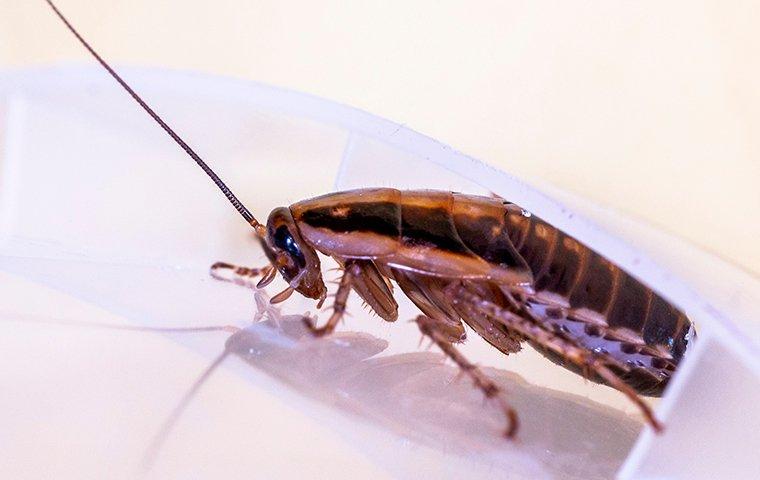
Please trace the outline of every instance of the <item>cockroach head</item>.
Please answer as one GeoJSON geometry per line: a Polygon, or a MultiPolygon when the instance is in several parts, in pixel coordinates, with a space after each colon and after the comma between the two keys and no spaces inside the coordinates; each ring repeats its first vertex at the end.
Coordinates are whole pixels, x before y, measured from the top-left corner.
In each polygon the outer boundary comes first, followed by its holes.
{"type": "Polygon", "coordinates": [[[267,222],[266,233],[262,240],[262,245],[269,260],[282,276],[296,291],[309,298],[316,299],[323,299],[326,293],[326,288],[322,279],[321,266],[316,250],[304,241],[288,208],[280,207],[272,211],[267,222]]]}

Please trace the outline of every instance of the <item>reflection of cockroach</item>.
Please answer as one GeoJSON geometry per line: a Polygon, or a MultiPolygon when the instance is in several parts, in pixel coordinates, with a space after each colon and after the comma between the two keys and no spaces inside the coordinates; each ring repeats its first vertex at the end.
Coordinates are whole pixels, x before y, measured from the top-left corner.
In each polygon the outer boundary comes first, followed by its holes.
{"type": "Polygon", "coordinates": [[[295,291],[322,304],[327,295],[317,251],[336,260],[343,271],[335,297],[332,315],[324,326],[316,327],[308,317],[304,320],[316,336],[331,333],[343,315],[349,294],[353,289],[383,320],[396,321],[398,314],[391,280],[424,312],[415,319],[419,329],[456,362],[486,396],[497,400],[508,418],[507,437],[516,434],[517,416],[498,387],[454,347],[466,337],[462,320],[504,354],[517,352],[525,340],[554,362],[624,393],[637,405],[653,428],[660,431],[661,425],[638,395],[660,396],[684,353],[692,334],[691,322],[675,307],[608,260],[561,231],[519,207],[501,199],[437,191],[402,191],[385,188],[333,193],[273,210],[265,226],[257,220],[197,154],[114,72],[64,18],[50,0],[46,0],[70,30],[111,75],[192,158],[207,173],[241,215],[252,226],[271,264],[261,268],[251,269],[220,263],[211,268],[215,274],[226,271],[243,279],[262,275],[259,286],[269,285],[278,272],[290,286],[273,298],[272,303],[284,301],[295,291]]]}

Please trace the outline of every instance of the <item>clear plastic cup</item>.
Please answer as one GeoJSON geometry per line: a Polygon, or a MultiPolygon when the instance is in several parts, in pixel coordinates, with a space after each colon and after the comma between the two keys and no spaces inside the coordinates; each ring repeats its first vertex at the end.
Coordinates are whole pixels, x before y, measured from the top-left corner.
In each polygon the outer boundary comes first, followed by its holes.
{"type": "MultiPolygon", "coordinates": [[[[504,420],[465,379],[455,383],[456,370],[434,350],[419,350],[414,307],[400,298],[400,321],[388,325],[354,303],[340,335],[318,344],[284,330],[279,335],[257,327],[244,355],[232,355],[192,401],[159,450],[150,474],[231,477],[305,474],[456,478],[560,476],[564,478],[745,477],[759,467],[753,455],[760,443],[758,328],[759,281],[680,240],[543,185],[532,186],[394,122],[311,96],[242,81],[168,71],[125,69],[125,77],[219,174],[262,222],[272,208],[337,189],[383,186],[444,189],[503,196],[551,222],[614,261],[686,311],[697,324],[700,336],[656,409],[668,428],[659,437],[643,427],[636,411],[617,391],[587,382],[549,362],[528,347],[518,354],[504,357],[471,332],[462,350],[503,384],[521,417],[522,429],[516,443],[499,438],[504,420]]],[[[251,231],[189,158],[99,69],[71,67],[6,73],[0,80],[0,280],[1,356],[5,395],[0,396],[0,416],[7,428],[0,440],[8,474],[59,472],[63,476],[132,475],[163,421],[199,373],[223,348],[226,334],[156,335],[100,329],[80,323],[150,326],[249,325],[257,309],[250,291],[209,279],[208,266],[219,260],[259,267],[266,261],[251,231]]],[[[295,296],[280,307],[285,323],[316,306],[295,296]]]]}

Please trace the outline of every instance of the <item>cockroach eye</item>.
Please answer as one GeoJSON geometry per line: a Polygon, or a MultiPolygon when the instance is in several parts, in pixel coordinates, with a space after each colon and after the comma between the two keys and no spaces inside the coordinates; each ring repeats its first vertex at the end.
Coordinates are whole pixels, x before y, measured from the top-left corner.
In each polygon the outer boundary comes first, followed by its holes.
{"type": "Polygon", "coordinates": [[[303,268],[306,264],[305,258],[298,245],[286,226],[282,225],[276,229],[273,237],[275,246],[279,249],[288,253],[291,258],[295,260],[299,267],[303,268]]]}

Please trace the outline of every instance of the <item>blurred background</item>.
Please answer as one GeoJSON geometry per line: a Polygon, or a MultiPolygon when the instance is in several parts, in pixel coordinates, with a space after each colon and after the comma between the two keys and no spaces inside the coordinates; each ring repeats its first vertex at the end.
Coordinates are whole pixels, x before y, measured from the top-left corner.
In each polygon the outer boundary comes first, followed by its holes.
{"type": "MultiPolygon", "coordinates": [[[[531,2],[381,2],[181,1],[59,0],[59,6],[101,52],[115,64],[181,69],[248,79],[310,93],[351,105],[404,124],[528,181],[547,182],[639,218],[687,239],[751,272],[760,273],[760,136],[760,92],[757,87],[760,70],[760,7],[752,1],[600,2],[535,1],[531,2]]],[[[93,63],[42,2],[0,1],[0,67],[12,69],[68,62],[93,63]]]]}

